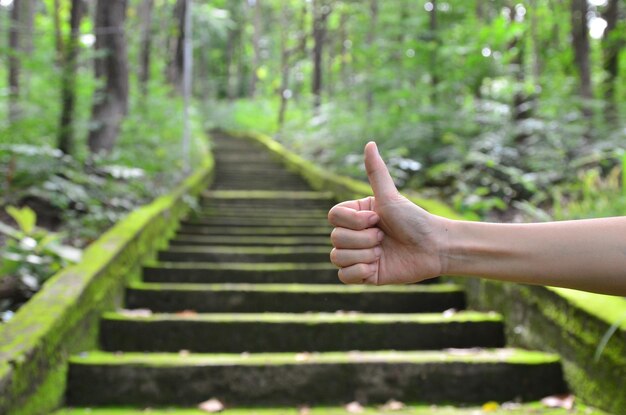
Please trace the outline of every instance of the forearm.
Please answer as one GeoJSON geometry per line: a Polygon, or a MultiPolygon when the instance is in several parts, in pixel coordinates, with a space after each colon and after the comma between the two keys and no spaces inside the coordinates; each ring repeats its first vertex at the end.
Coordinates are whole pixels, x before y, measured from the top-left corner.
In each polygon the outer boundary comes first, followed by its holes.
{"type": "Polygon", "coordinates": [[[558,286],[626,296],[626,217],[613,218],[531,224],[500,224],[454,221],[448,223],[446,251],[442,256],[447,274],[485,277],[499,280],[535,284],[558,286]]]}

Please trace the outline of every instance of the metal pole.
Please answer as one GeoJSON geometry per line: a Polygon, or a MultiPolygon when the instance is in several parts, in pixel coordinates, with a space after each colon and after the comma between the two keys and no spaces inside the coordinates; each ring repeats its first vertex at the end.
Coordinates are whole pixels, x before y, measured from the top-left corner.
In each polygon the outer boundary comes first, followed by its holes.
{"type": "Polygon", "coordinates": [[[189,110],[191,98],[192,64],[193,66],[192,33],[192,23],[191,14],[192,0],[185,0],[184,29],[183,66],[183,93],[184,101],[183,140],[182,144],[183,160],[183,170],[187,173],[191,170],[190,161],[190,127],[189,110]]]}

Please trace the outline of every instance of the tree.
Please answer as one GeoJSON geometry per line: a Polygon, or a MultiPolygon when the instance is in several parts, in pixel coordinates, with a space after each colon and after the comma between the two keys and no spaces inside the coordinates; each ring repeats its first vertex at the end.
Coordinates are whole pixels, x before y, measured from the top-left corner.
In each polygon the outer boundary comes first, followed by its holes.
{"type": "Polygon", "coordinates": [[[140,51],[139,74],[139,79],[142,93],[145,95],[147,90],[147,85],[150,78],[150,63],[152,39],[152,14],[154,6],[154,0],[143,0],[139,11],[141,30],[140,51]]]}
{"type": "MultiPolygon", "coordinates": [[[[77,60],[79,49],[80,22],[83,14],[84,5],[82,0],[72,0],[71,4],[70,19],[70,32],[62,60],[61,115],[59,128],[57,138],[57,147],[66,154],[72,154],[74,147],[74,113],[77,64],[77,60]]],[[[58,10],[55,10],[55,15],[58,15],[58,10]]]]}
{"type": "Polygon", "coordinates": [[[618,25],[620,16],[619,9],[619,0],[609,0],[607,8],[603,16],[607,23],[607,26],[604,33],[603,44],[603,67],[606,73],[606,77],[604,83],[604,96],[606,103],[606,110],[605,117],[609,123],[615,122],[617,117],[615,90],[619,73],[619,56],[623,40],[620,37],[619,31],[615,30],[618,25]]]}
{"type": "Polygon", "coordinates": [[[591,109],[589,105],[590,101],[593,97],[591,78],[590,47],[588,29],[588,17],[587,19],[588,7],[587,0],[571,0],[571,21],[572,45],[574,52],[574,62],[578,73],[580,89],[579,90],[580,95],[583,100],[583,114],[587,117],[591,117],[591,109]]]}
{"type": "Polygon", "coordinates": [[[12,123],[18,119],[19,115],[20,77],[20,31],[19,33],[20,22],[21,0],[14,0],[11,10],[9,28],[9,54],[8,75],[9,97],[9,121],[12,123]]]}
{"type": "Polygon", "coordinates": [[[185,28],[184,21],[186,4],[186,0],[177,0],[174,10],[174,19],[176,23],[175,39],[173,41],[170,50],[170,58],[167,69],[167,78],[180,94],[182,91],[183,63],[183,54],[185,34],[185,28]]]}
{"type": "Polygon", "coordinates": [[[332,10],[330,5],[323,0],[313,0],[313,33],[312,35],[314,43],[313,50],[313,62],[312,93],[314,97],[313,107],[316,109],[321,105],[322,79],[323,66],[322,61],[324,46],[327,30],[327,20],[332,10]]]}
{"type": "Polygon", "coordinates": [[[127,0],[99,0],[96,7],[95,28],[106,28],[106,30],[97,30],[95,48],[100,54],[95,60],[95,76],[104,83],[94,95],[92,110],[92,123],[93,127],[90,131],[88,142],[91,153],[107,152],[111,151],[117,139],[121,122],[127,112],[128,106],[128,67],[126,43],[124,28],[127,0]]]}
{"type": "MultiPolygon", "coordinates": [[[[253,26],[253,36],[252,40],[253,48],[253,55],[252,68],[250,82],[250,88],[249,93],[252,98],[256,95],[256,88],[259,77],[258,78],[258,73],[260,65],[260,44],[262,32],[262,23],[261,19],[262,15],[261,4],[261,0],[252,0],[254,9],[253,26]]],[[[287,10],[287,7],[283,8],[287,10]]]]}

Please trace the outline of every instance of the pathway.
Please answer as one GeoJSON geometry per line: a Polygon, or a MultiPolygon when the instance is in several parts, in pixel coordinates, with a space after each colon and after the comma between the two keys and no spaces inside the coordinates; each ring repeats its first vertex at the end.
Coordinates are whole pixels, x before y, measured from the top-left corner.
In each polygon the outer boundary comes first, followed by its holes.
{"type": "Polygon", "coordinates": [[[455,285],[440,282],[388,287],[344,286],[338,282],[335,269],[329,262],[329,228],[325,213],[335,203],[329,193],[313,192],[301,178],[286,171],[268,153],[247,141],[216,136],[216,183],[202,195],[200,211],[183,222],[168,249],[159,253],[159,263],[144,268],[143,281],[127,287],[125,309],[101,316],[101,349],[71,357],[66,405],[81,407],[132,406],[139,408],[169,406],[192,407],[213,397],[231,406],[342,405],[356,400],[366,405],[389,401],[479,403],[490,401],[535,400],[564,390],[559,360],[552,355],[506,348],[500,315],[464,310],[464,292],[455,285]]]}

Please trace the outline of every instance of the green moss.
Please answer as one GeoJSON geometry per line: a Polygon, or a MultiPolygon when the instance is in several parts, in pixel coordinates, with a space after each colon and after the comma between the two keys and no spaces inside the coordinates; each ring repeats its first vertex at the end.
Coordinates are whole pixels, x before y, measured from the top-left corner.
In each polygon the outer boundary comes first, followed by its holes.
{"type": "Polygon", "coordinates": [[[324,294],[325,293],[429,293],[440,293],[459,292],[463,290],[458,285],[450,284],[407,285],[401,286],[396,285],[378,286],[356,285],[324,284],[267,284],[225,283],[215,284],[175,283],[136,283],[131,285],[131,288],[138,290],[206,291],[279,292],[299,293],[299,292],[324,294]]]}
{"type": "Polygon", "coordinates": [[[70,361],[74,364],[101,365],[133,365],[156,366],[220,365],[299,364],[319,363],[324,364],[383,362],[432,363],[446,363],[459,362],[472,364],[493,363],[497,362],[528,365],[553,363],[559,361],[559,357],[553,354],[515,349],[483,349],[456,351],[385,351],[363,352],[328,352],[307,354],[305,358],[299,353],[268,353],[238,354],[193,354],[183,355],[176,353],[130,353],[116,354],[101,352],[90,352],[84,355],[71,357],[70,361]]]}
{"type": "MultiPolygon", "coordinates": [[[[512,409],[498,409],[494,411],[485,412],[479,407],[469,407],[463,408],[448,406],[409,404],[400,411],[383,410],[376,407],[365,407],[362,415],[476,415],[480,414],[499,415],[609,415],[601,411],[582,405],[577,405],[573,410],[557,409],[550,409],[538,403],[528,403],[512,409]]],[[[152,415],[206,415],[206,412],[191,408],[151,408],[148,412],[142,408],[70,408],[56,412],[52,415],[144,415],[148,413],[152,415]]],[[[297,408],[235,408],[225,410],[220,414],[229,415],[297,415],[301,412],[297,408]]],[[[310,413],[312,415],[347,415],[351,414],[344,407],[312,407],[310,413]]]]}
{"type": "Polygon", "coordinates": [[[256,313],[218,313],[198,314],[190,316],[180,316],[173,314],[153,314],[148,317],[136,317],[110,312],[104,314],[104,318],[111,320],[137,320],[149,322],[154,321],[199,321],[228,323],[233,322],[283,323],[322,324],[362,323],[373,324],[399,323],[436,324],[478,322],[501,322],[501,317],[495,313],[485,313],[469,311],[462,311],[446,317],[442,313],[388,314],[348,313],[344,314],[330,313],[256,313]]]}
{"type": "MultiPolygon", "coordinates": [[[[330,191],[335,197],[337,201],[356,199],[372,195],[371,187],[364,182],[359,181],[346,177],[333,174],[290,152],[280,144],[266,135],[248,132],[228,132],[233,136],[250,140],[261,144],[270,151],[292,171],[300,175],[315,189],[321,191],[330,191]]],[[[436,200],[423,198],[413,195],[407,195],[410,200],[434,214],[454,219],[477,219],[474,217],[463,217],[443,203],[436,200]]]]}
{"type": "Polygon", "coordinates": [[[68,354],[96,347],[98,333],[98,320],[102,310],[110,310],[119,307],[127,281],[139,278],[140,261],[154,256],[158,247],[164,245],[168,236],[172,233],[178,219],[188,211],[188,206],[184,199],[187,194],[197,194],[206,187],[211,178],[213,163],[212,158],[207,157],[201,167],[172,192],[139,209],[117,224],[86,249],[81,262],[63,270],[48,280],[41,291],[22,308],[9,323],[0,326],[0,413],[14,413],[23,414],[47,412],[59,404],[63,398],[68,354]]]}
{"type": "Polygon", "coordinates": [[[575,290],[553,287],[546,287],[567,300],[574,306],[583,310],[597,318],[611,325],[618,323],[621,330],[626,330],[626,298],[622,297],[598,294],[575,290]]]}

